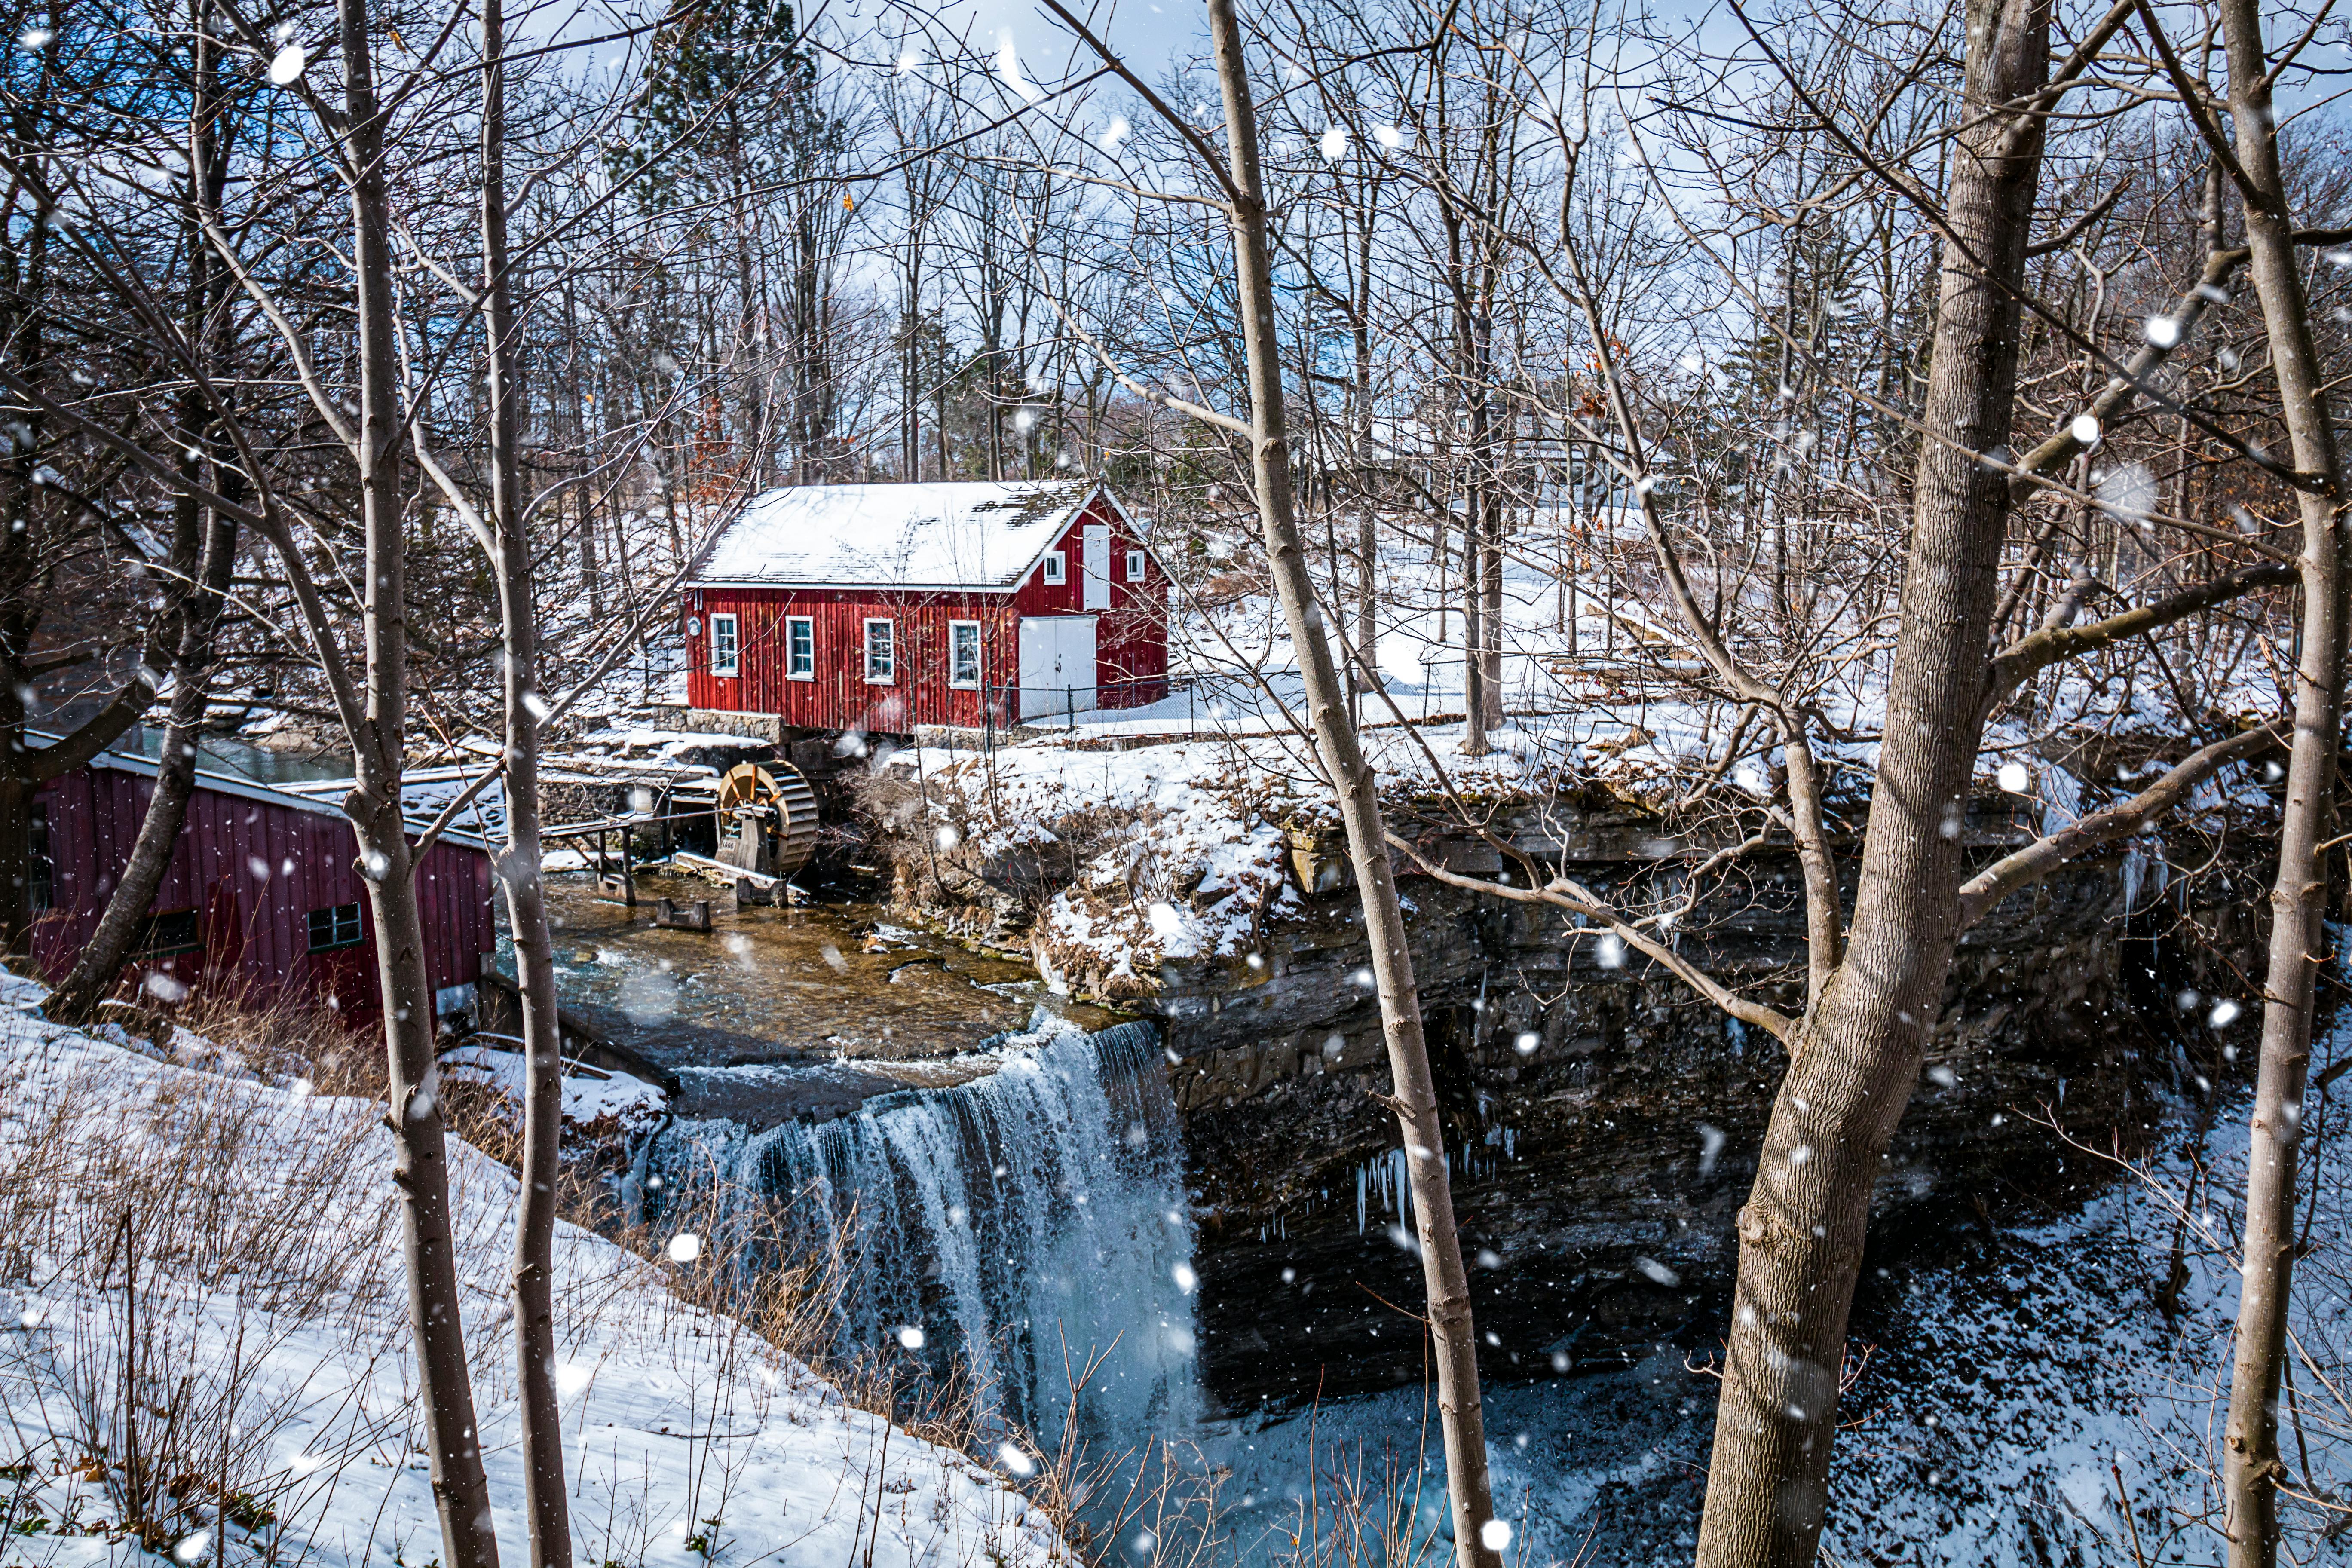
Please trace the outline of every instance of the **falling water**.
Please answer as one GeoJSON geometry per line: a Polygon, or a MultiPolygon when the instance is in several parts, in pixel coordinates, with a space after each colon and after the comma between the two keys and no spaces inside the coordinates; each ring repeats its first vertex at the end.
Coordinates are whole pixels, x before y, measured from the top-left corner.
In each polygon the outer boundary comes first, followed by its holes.
{"type": "Polygon", "coordinates": [[[1133,1436],[1187,1421],[1195,1414],[1191,1247],[1178,1122],[1151,1029],[1129,1023],[1090,1036],[1075,1032],[1007,1038],[999,1068],[963,1085],[879,1096],[851,1114],[821,1123],[790,1122],[755,1134],[728,1121],[673,1122],[640,1152],[633,1184],[646,1207],[666,1206],[686,1191],[714,1181],[728,1205],[765,1214],[785,1201],[788,1225],[806,1241],[846,1230],[851,1261],[841,1329],[843,1351],[917,1352],[934,1375],[963,1369],[990,1412],[1053,1442],[1068,1421],[1072,1386],[1094,1364],[1080,1405],[1086,1428],[1133,1436]]]}

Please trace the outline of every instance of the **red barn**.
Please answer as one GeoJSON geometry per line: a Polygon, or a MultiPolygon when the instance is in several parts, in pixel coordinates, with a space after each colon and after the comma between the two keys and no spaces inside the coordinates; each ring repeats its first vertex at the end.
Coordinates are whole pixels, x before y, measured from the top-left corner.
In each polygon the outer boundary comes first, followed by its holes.
{"type": "Polygon", "coordinates": [[[993,723],[1157,702],[1168,694],[1168,581],[1139,530],[1106,488],[1085,480],[803,486],[764,494],[716,538],[685,592],[688,704],[695,709],[772,715],[787,728],[906,733],[918,725],[979,726],[985,707],[993,723]]]}
{"type": "MultiPolygon", "coordinates": [[[[173,858],[131,961],[138,969],[191,986],[233,978],[251,999],[265,1004],[278,993],[327,1001],[358,1020],[380,1016],[372,921],[359,877],[352,830],[335,805],[201,766],[173,858]]],[[[111,750],[40,789],[33,805],[34,962],[45,979],[61,978],[92,934],[142,822],[156,771],[154,760],[111,750]]],[[[429,975],[440,1015],[468,1010],[486,952],[495,945],[488,847],[471,836],[450,832],[430,848],[417,874],[429,975]]]]}

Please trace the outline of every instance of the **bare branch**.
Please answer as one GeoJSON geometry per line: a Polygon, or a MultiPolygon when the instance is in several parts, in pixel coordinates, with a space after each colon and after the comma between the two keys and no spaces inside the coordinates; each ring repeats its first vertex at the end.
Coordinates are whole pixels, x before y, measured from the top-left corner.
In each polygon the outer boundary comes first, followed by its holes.
{"type": "Polygon", "coordinates": [[[1973,926],[2011,894],[2046,877],[2066,862],[2127,837],[2179,803],[2191,788],[2223,767],[2284,746],[2278,728],[2264,726],[2209,745],[2170,769],[2155,784],[2125,802],[2085,817],[1999,860],[1963,885],[1959,894],[1958,925],[1964,930],[1973,926]]]}
{"type": "Polygon", "coordinates": [[[2273,561],[2238,569],[2178,594],[2081,626],[2045,626],[2013,643],[1996,656],[1987,671],[1986,705],[1988,710],[2034,673],[2062,660],[2129,637],[2158,629],[2214,606],[2263,589],[2292,584],[2297,578],[2293,567],[2273,561]]]}
{"type": "Polygon", "coordinates": [[[1564,874],[1545,886],[1527,888],[1500,884],[1448,870],[1427,858],[1417,847],[1391,831],[1387,836],[1391,847],[1407,856],[1423,874],[1444,885],[1484,893],[1510,901],[1555,907],[1599,922],[1631,946],[1667,969],[1729,1016],[1765,1030],[1786,1044],[1794,1034],[1799,1021],[1766,1005],[1740,996],[1637,926],[1626,921],[1612,906],[1564,874]]]}

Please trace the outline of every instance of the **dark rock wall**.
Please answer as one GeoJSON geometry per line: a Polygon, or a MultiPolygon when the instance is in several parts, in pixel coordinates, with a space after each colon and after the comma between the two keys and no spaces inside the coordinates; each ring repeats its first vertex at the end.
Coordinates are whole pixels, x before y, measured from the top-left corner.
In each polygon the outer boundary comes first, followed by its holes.
{"type": "MultiPolygon", "coordinates": [[[[1594,938],[1558,914],[1406,878],[1417,970],[1446,1124],[1456,1204],[1490,1377],[1637,1360],[1665,1340],[1703,1353],[1717,1343],[1733,1260],[1733,1225],[1786,1054],[1775,1040],[1732,1022],[1636,954],[1611,968],[1594,938]]],[[[1164,965],[1156,1009],[1167,1031],[1197,1199],[1202,1357],[1210,1391],[1228,1409],[1422,1380],[1421,1278],[1403,1218],[1394,1120],[1375,1097],[1388,1083],[1376,999],[1358,976],[1369,960],[1355,901],[1343,888],[1269,921],[1261,961],[1164,965]]],[[[2173,989],[2225,966],[2231,943],[2208,931],[2195,946],[2148,940],[2177,910],[2126,922],[2120,861],[2078,865],[2000,910],[1964,941],[1916,1098],[1889,1155],[1874,1234],[1881,1250],[1940,1247],[2113,1171],[2066,1144],[2056,1129],[2097,1150],[2133,1145],[2181,1080],[2199,1041],[2168,1016],[2173,989]]],[[[1801,925],[1790,867],[1767,866],[1730,894],[1692,912],[1684,951],[1722,974],[1774,988],[1784,1010],[1801,1005],[1801,925]]],[[[1593,883],[1622,879],[1649,845],[1625,841],[1630,857],[1579,868],[1593,883]]],[[[2223,915],[2218,930],[2251,941],[2253,921],[2223,915]]]]}
{"type": "MultiPolygon", "coordinates": [[[[1490,1378],[1639,1361],[1667,1343],[1703,1356],[1718,1345],[1733,1263],[1733,1226],[1786,1054],[1769,1036],[1739,1026],[1635,954],[1612,967],[1599,940],[1556,911],[1446,887],[1401,866],[1416,965],[1490,1378]]],[[[1185,1129],[1199,1231],[1201,1353],[1209,1393],[1228,1410],[1423,1380],[1420,1271],[1404,1219],[1384,1049],[1360,915],[1336,843],[1294,837],[1297,898],[1266,909],[1255,957],[1162,963],[1154,995],[1118,1003],[1163,1025],[1185,1129]]],[[[2243,835],[2222,845],[2175,845],[2177,860],[2206,867],[2188,893],[2150,876],[2127,920],[2124,858],[2081,863],[2011,900],[1962,941],[1923,1079],[1889,1155],[1873,1233],[1877,1262],[1938,1255],[2010,1222],[2074,1201],[2116,1168],[2081,1149],[2132,1148],[2184,1084],[2231,1071],[2229,1040],[2173,1003],[2183,990],[2247,997],[2255,987],[2242,965],[2261,942],[2262,850],[2243,835]]],[[[1108,837],[1135,829],[1109,818],[1056,821],[1054,844],[936,882],[919,841],[871,794],[859,804],[905,913],[1000,947],[1024,945],[1027,919],[1108,837]]],[[[1802,1006],[1802,895],[1792,858],[1767,851],[1732,865],[1674,925],[1683,953],[1788,1013],[1802,1006]]],[[[1688,848],[1645,812],[1598,797],[1497,807],[1490,830],[1639,908],[1676,899],[1688,848]]],[[[1461,871],[1491,876],[1507,869],[1494,849],[1439,819],[1423,851],[1461,871]]],[[[1971,853],[1987,861],[2031,836],[2002,801],[1986,801],[1968,823],[1971,853]]],[[[2252,1046],[2256,1008],[2232,1027],[2252,1046]]]]}

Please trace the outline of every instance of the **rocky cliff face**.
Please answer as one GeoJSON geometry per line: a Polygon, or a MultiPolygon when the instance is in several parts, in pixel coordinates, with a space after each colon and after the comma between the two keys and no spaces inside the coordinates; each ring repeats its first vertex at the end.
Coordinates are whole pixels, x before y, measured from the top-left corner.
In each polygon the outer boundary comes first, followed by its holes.
{"type": "MultiPolygon", "coordinates": [[[[1786,1054],[1634,957],[1613,966],[1597,941],[1549,915],[1492,901],[1410,879],[1419,979],[1447,1127],[1456,1211],[1475,1267],[1478,1321],[1496,1375],[1637,1359],[1662,1338],[1703,1347],[1729,1292],[1734,1222],[1786,1054]]],[[[1376,1002],[1354,978],[1369,959],[1349,899],[1325,893],[1299,918],[1271,922],[1263,965],[1164,966],[1158,1008],[1168,1032],[1200,1213],[1201,1328],[1208,1384],[1227,1407],[1420,1380],[1419,1263],[1410,1252],[1393,1120],[1376,1098],[1387,1079],[1376,1002]]],[[[1961,949],[1921,1085],[1888,1159],[1875,1226],[1882,1251],[1928,1244],[2111,1173],[2059,1133],[2101,1152],[2134,1144],[2188,1074],[2193,1037],[2174,1027],[2175,987],[2198,985],[2215,950],[2173,952],[2125,922],[2122,866],[2078,867],[1970,934],[1961,949]]],[[[1802,938],[1790,912],[1761,901],[1724,916],[1712,946],[1717,973],[1777,970],[1798,956],[1802,938]]]]}
{"type": "MultiPolygon", "coordinates": [[[[1705,1353],[1730,1290],[1734,1223],[1786,1054],[1770,1037],[1731,1022],[1670,975],[1556,913],[1404,876],[1414,952],[1490,1377],[1636,1361],[1667,1340],[1705,1353]]],[[[1419,1381],[1426,1374],[1416,1312],[1422,1295],[1393,1119],[1379,1099],[1389,1079],[1360,920],[1351,891],[1307,840],[1297,855],[1293,894],[1265,907],[1253,948],[1239,956],[1160,962],[1153,994],[1124,1004],[1161,1023],[1185,1131],[1199,1229],[1201,1353],[1209,1393],[1228,1410],[1419,1381]]],[[[1963,942],[1916,1099],[1888,1159],[1874,1233],[1882,1254],[1933,1246],[2109,1177],[2096,1152],[2137,1143],[2166,1097],[2200,1071],[2218,1072],[2230,1037],[2177,1003],[2259,933],[2231,906],[2244,874],[2223,867],[2200,884],[2197,944],[2165,936],[2184,916],[2176,900],[2126,920],[2128,866],[2114,859],[2078,865],[2000,910],[1963,942]]],[[[1764,857],[1678,920],[1685,952],[1727,979],[1766,987],[1787,1011],[1801,1005],[1801,919],[1793,864],[1764,857]]],[[[1576,810],[1553,800],[1519,812],[1509,832],[1568,848],[1576,875],[1595,885],[1655,879],[1683,850],[1640,813],[1576,810]]],[[[1467,838],[1435,847],[1461,870],[1501,868],[1467,838]]],[[[919,901],[918,879],[901,879],[901,900],[919,901]]]]}

